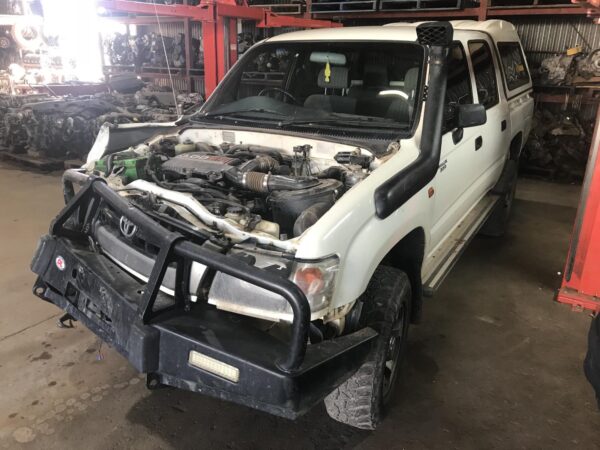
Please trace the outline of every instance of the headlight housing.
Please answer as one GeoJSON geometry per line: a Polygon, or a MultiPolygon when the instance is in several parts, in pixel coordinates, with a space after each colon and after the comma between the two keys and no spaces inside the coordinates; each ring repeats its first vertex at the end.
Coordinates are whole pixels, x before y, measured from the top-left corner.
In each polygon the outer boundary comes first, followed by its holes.
{"type": "Polygon", "coordinates": [[[319,311],[328,307],[332,298],[335,286],[335,281],[339,266],[339,260],[336,255],[325,259],[313,261],[306,261],[296,260],[292,267],[292,272],[290,279],[303,291],[307,298],[312,312],[319,311]]]}
{"type": "MultiPolygon", "coordinates": [[[[217,273],[212,283],[209,295],[209,303],[214,305],[218,308],[240,314],[273,321],[286,321],[291,322],[293,318],[293,312],[287,301],[281,296],[252,284],[222,273],[217,273]]],[[[273,265],[289,272],[289,279],[295,283],[306,295],[311,311],[311,321],[323,317],[330,305],[334,293],[336,276],[339,268],[339,259],[335,256],[317,260],[284,260],[279,256],[252,253],[256,267],[273,269],[273,265]]]]}

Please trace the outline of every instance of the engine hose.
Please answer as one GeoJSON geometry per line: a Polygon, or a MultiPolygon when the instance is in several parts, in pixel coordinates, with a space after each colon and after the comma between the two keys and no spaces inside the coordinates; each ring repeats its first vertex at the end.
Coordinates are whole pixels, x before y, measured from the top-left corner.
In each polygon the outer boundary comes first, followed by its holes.
{"type": "Polygon", "coordinates": [[[313,177],[301,177],[295,178],[278,175],[273,175],[256,172],[242,172],[234,167],[222,173],[227,180],[236,185],[255,192],[266,193],[278,190],[298,190],[310,188],[319,184],[319,180],[313,177]]]}
{"type": "Polygon", "coordinates": [[[111,174],[113,170],[113,164],[114,154],[110,154],[107,158],[107,169],[106,174],[107,176],[111,174]]]}
{"type": "Polygon", "coordinates": [[[319,178],[332,179],[336,179],[343,182],[346,176],[350,171],[342,166],[332,166],[317,174],[318,179],[319,178]]]}
{"type": "Polygon", "coordinates": [[[207,153],[213,153],[217,154],[222,153],[219,149],[208,144],[204,142],[198,142],[194,145],[196,145],[196,149],[197,151],[201,151],[207,153]]]}
{"type": "Polygon", "coordinates": [[[259,156],[243,164],[239,169],[243,172],[261,172],[265,173],[279,169],[279,163],[273,158],[269,156],[259,156]]]}
{"type": "Polygon", "coordinates": [[[232,154],[245,153],[254,156],[258,153],[266,154],[277,160],[280,164],[283,160],[281,155],[277,149],[269,147],[256,145],[242,144],[237,144],[229,146],[224,149],[224,154],[232,154]]]}
{"type": "Polygon", "coordinates": [[[196,185],[183,183],[181,184],[174,184],[168,187],[174,191],[183,192],[188,192],[194,194],[203,194],[212,196],[216,199],[229,200],[229,197],[225,194],[221,192],[214,189],[206,188],[196,185]]]}

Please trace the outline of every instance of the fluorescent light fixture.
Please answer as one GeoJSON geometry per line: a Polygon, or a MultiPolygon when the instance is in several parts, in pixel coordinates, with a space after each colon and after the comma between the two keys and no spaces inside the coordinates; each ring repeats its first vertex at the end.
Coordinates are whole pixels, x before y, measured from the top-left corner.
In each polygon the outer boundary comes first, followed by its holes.
{"type": "Polygon", "coordinates": [[[235,367],[213,358],[198,352],[191,350],[189,356],[189,361],[190,365],[221,377],[232,382],[237,383],[239,380],[239,369],[235,367]]]}

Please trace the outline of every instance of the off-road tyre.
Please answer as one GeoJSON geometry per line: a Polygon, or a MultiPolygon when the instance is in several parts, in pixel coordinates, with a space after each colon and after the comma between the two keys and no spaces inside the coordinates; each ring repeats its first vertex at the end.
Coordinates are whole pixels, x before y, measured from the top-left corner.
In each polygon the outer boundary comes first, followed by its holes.
{"type": "Polygon", "coordinates": [[[378,266],[361,300],[363,304],[360,321],[361,326],[374,328],[379,334],[366,361],[355,374],[325,398],[325,404],[328,414],[335,420],[360,429],[373,430],[381,420],[385,409],[391,397],[405,351],[410,318],[411,288],[408,276],[401,270],[386,266],[378,266]],[[390,370],[389,357],[394,358],[395,363],[390,370]],[[392,332],[398,335],[394,343],[391,342],[392,332]]]}

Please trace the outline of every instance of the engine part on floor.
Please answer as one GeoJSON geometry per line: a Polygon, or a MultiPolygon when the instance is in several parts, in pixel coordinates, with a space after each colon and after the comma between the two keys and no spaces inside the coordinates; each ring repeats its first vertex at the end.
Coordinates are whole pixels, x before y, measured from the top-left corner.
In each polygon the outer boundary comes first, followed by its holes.
{"type": "MultiPolygon", "coordinates": [[[[171,106],[144,103],[144,99],[162,97],[163,91],[145,87],[141,96],[131,94],[103,93],[90,96],[66,97],[51,97],[11,96],[11,102],[5,101],[8,96],[0,97],[0,110],[3,114],[0,129],[0,144],[13,153],[22,153],[26,152],[32,156],[42,156],[54,158],[82,159],[87,155],[101,126],[107,122],[113,124],[174,121],[178,117],[174,105],[172,93],[167,93],[171,100],[171,106]]],[[[195,100],[202,102],[199,95],[188,94],[176,97],[180,107],[190,110],[195,100]]]]}

